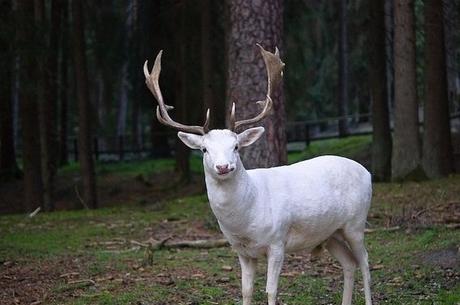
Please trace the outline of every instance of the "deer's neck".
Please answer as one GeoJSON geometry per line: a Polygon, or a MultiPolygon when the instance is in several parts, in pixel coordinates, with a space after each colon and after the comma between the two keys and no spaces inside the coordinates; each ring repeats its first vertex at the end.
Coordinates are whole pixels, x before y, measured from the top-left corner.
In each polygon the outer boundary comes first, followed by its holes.
{"type": "Polygon", "coordinates": [[[222,180],[217,179],[205,171],[205,175],[208,197],[212,209],[220,224],[228,227],[233,226],[237,227],[241,224],[246,223],[248,216],[249,218],[256,202],[257,191],[242,163],[239,159],[236,171],[233,176],[228,179],[222,180]]]}

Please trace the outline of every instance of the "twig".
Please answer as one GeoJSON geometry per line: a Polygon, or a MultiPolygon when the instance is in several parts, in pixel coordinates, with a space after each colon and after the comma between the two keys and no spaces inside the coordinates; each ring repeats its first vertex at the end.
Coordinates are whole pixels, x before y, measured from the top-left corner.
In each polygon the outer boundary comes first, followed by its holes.
{"type": "Polygon", "coordinates": [[[29,218],[33,218],[35,216],[41,211],[41,207],[40,206],[38,207],[32,212],[28,215],[29,218]]]}
{"type": "Polygon", "coordinates": [[[400,230],[402,228],[399,226],[396,226],[387,228],[382,228],[368,229],[370,228],[365,229],[365,233],[383,232],[391,232],[400,230]]]}
{"type": "Polygon", "coordinates": [[[164,245],[165,248],[200,248],[205,249],[212,248],[225,247],[230,245],[226,239],[217,239],[215,240],[206,240],[184,241],[180,241],[164,245]]]}
{"type": "Polygon", "coordinates": [[[95,285],[96,283],[96,282],[90,279],[83,279],[81,280],[70,281],[66,284],[72,285],[77,284],[85,284],[85,286],[95,285]]]}
{"type": "Polygon", "coordinates": [[[160,241],[148,241],[148,243],[144,243],[133,240],[130,241],[130,243],[144,248],[149,248],[150,251],[160,250],[161,249],[184,248],[199,248],[203,249],[223,247],[229,246],[229,242],[225,239],[205,240],[197,240],[189,241],[185,240],[181,241],[166,243],[173,237],[169,236],[170,237],[165,238],[160,241]]]}
{"type": "Polygon", "coordinates": [[[59,277],[62,278],[76,276],[80,274],[79,272],[68,272],[70,273],[65,273],[60,275],[59,277]]]}
{"type": "Polygon", "coordinates": [[[77,184],[76,186],[75,184],[75,192],[77,196],[77,197],[81,203],[84,207],[85,209],[89,209],[89,208],[80,195],[78,188],[77,184]]]}

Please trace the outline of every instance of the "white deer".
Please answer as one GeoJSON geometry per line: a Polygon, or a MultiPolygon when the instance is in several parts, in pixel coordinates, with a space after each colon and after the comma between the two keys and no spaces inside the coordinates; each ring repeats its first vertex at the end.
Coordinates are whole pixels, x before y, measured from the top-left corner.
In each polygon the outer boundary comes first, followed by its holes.
{"type": "Polygon", "coordinates": [[[161,50],[158,55],[151,73],[148,72],[146,60],[144,67],[146,83],[158,102],[156,110],[157,117],[160,122],[179,130],[178,137],[188,146],[193,149],[200,149],[203,153],[203,163],[209,203],[223,233],[239,256],[242,274],[242,285],[243,305],[251,305],[257,258],[266,255],[268,261],[266,291],[268,295],[268,305],[275,305],[279,277],[285,253],[300,250],[308,250],[312,251],[324,247],[342,264],[344,275],[344,284],[342,305],[351,305],[355,269],[359,265],[363,276],[365,299],[365,305],[371,305],[370,276],[368,264],[368,255],[364,245],[364,230],[372,193],[371,176],[363,166],[349,159],[335,156],[324,156],[286,166],[246,170],[243,165],[239,155],[239,150],[257,141],[265,131],[263,127],[250,128],[238,134],[234,132],[239,127],[259,121],[268,115],[272,106],[271,94],[274,87],[281,81],[284,64],[279,57],[278,50],[273,54],[259,46],[267,69],[268,77],[268,90],[266,100],[258,102],[263,104],[263,109],[260,114],[251,119],[235,122],[235,104],[233,104],[229,130],[208,130],[209,108],[204,126],[190,126],[181,124],[172,120],[167,111],[173,108],[164,103],[158,81],[161,68],[161,50]]]}

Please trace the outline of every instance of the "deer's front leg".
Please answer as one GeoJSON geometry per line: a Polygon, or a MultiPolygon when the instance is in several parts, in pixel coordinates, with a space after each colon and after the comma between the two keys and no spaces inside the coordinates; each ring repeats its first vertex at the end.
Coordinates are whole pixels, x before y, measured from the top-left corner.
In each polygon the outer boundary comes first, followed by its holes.
{"type": "Polygon", "coordinates": [[[239,255],[239,259],[241,267],[242,275],[242,287],[243,305],[250,305],[252,300],[254,279],[256,271],[256,266],[257,260],[255,259],[239,255]]]}
{"type": "Polygon", "coordinates": [[[279,277],[281,270],[284,258],[284,246],[271,246],[268,253],[268,258],[267,279],[266,290],[268,298],[268,305],[276,305],[276,300],[277,290],[279,277]]]}

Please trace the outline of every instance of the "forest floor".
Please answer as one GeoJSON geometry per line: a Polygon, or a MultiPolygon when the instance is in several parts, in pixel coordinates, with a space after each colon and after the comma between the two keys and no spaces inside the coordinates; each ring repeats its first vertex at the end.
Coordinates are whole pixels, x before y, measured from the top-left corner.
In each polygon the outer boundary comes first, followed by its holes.
{"type": "MultiPolygon", "coordinates": [[[[161,167],[170,168],[170,161],[158,162],[148,161],[140,166],[129,164],[108,165],[103,170],[99,168],[98,181],[102,187],[110,188],[110,182],[122,190],[112,192],[118,203],[95,210],[81,210],[40,213],[31,218],[23,214],[0,216],[0,304],[131,304],[135,305],[174,304],[241,304],[239,277],[240,271],[237,256],[229,247],[205,249],[155,249],[144,246],[156,241],[166,241],[166,245],[178,241],[222,238],[204,195],[189,195],[202,192],[204,187],[200,183],[181,193],[182,186],[169,185],[165,190],[160,188],[161,167]],[[134,186],[138,183],[157,190],[151,193],[142,192],[143,185],[137,192],[125,194],[124,184],[118,181],[130,181],[134,186]]],[[[366,239],[373,279],[372,289],[374,304],[422,304],[460,305],[460,174],[445,179],[423,182],[375,184],[373,202],[369,215],[366,239]]],[[[337,263],[326,252],[318,258],[312,258],[308,253],[300,252],[286,256],[279,287],[279,304],[340,304],[342,285],[342,272],[337,263]]],[[[364,155],[368,142],[364,138],[358,141],[349,140],[347,144],[322,143],[327,152],[345,155],[359,151],[364,155]]],[[[260,260],[253,304],[267,304],[264,289],[265,260],[260,260]]],[[[358,274],[353,304],[364,304],[361,279],[358,274]]],[[[313,149],[290,157],[292,161],[315,153],[313,149]]],[[[198,176],[200,164],[198,158],[191,164],[198,176]]],[[[68,168],[64,175],[74,173],[74,169],[68,168]]]]}

